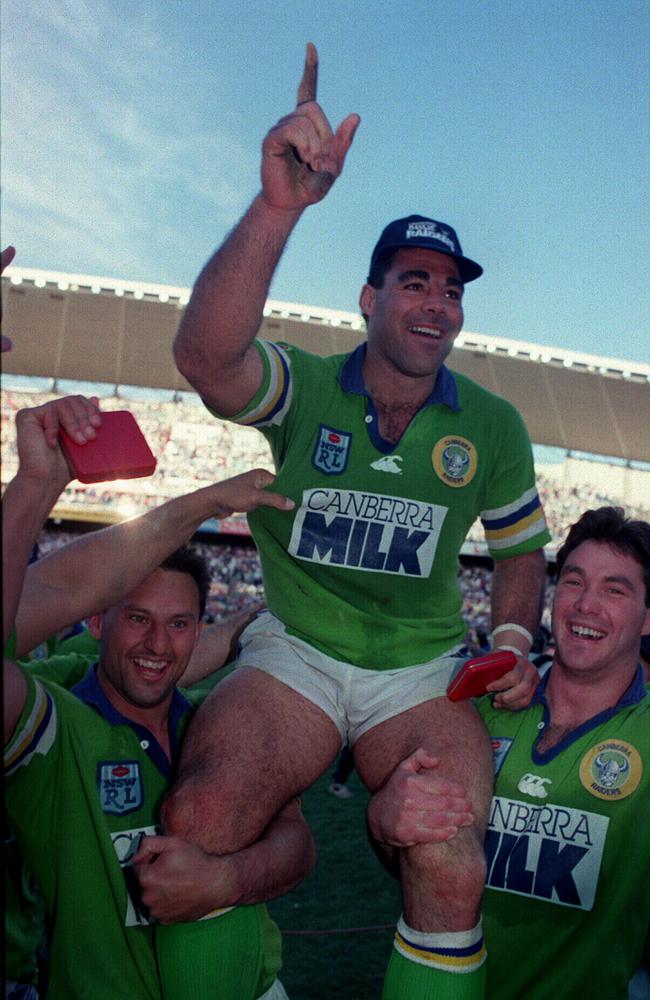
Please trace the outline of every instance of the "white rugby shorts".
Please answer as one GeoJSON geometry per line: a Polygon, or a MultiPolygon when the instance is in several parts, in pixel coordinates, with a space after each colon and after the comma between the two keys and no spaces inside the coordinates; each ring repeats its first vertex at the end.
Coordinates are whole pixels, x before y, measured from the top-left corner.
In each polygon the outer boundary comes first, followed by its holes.
{"type": "Polygon", "coordinates": [[[364,733],[390,718],[433,698],[444,696],[449,682],[464,656],[458,652],[465,647],[459,644],[430,662],[388,670],[375,670],[357,667],[330,657],[287,632],[282,622],[269,611],[263,611],[240,635],[237,668],[254,667],[271,675],[302,695],[322,710],[333,721],[340,733],[342,744],[347,742],[352,746],[364,733]]]}

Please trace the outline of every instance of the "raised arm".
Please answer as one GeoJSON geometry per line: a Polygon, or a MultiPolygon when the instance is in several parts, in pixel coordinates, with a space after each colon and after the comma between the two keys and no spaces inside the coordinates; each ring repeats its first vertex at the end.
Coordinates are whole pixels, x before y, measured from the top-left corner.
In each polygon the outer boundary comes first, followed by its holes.
{"type": "Polygon", "coordinates": [[[101,424],[101,416],[96,401],[79,396],[71,396],[55,400],[38,407],[20,410],[16,416],[17,445],[19,462],[18,472],[8,485],[2,501],[3,631],[3,642],[6,642],[14,623],[30,554],[46,519],[59,496],[72,477],[58,442],[59,429],[63,426],[77,442],[82,443],[95,438],[95,429],[101,424]]]}
{"type": "Polygon", "coordinates": [[[144,839],[134,861],[134,867],[142,889],[142,900],[156,918],[164,924],[198,919],[215,908],[263,902],[289,892],[313,870],[316,859],[315,843],[297,801],[293,800],[275,817],[258,842],[235,854],[219,856],[206,855],[200,848],[175,836],[148,837],[144,839]]]}
{"type": "Polygon", "coordinates": [[[201,396],[223,416],[233,416],[250,401],[262,381],[262,363],[252,344],[262,322],[263,308],[275,270],[292,230],[306,207],[321,200],[340,174],[360,118],[349,114],[334,132],[316,100],[318,59],[314,45],[308,44],[295,110],[278,122],[265,137],[262,150],[262,190],[234,230],[201,272],[181,321],[173,350],[178,368],[201,396]]]}
{"type": "MultiPolygon", "coordinates": [[[[58,444],[59,427],[64,427],[71,436],[80,443],[93,438],[101,420],[96,401],[78,397],[65,397],[39,407],[19,411],[16,417],[19,470],[8,485],[2,503],[3,635],[3,644],[5,648],[13,628],[26,574],[28,559],[44,522],[59,495],[71,478],[67,464],[58,444]]],[[[23,674],[9,656],[3,659],[3,719],[5,740],[11,735],[24,705],[26,690],[23,674]]]]}

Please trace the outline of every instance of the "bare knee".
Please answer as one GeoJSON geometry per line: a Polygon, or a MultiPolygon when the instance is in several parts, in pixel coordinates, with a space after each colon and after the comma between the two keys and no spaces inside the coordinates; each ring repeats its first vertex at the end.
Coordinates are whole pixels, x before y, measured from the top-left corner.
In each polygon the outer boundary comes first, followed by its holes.
{"type": "Polygon", "coordinates": [[[460,831],[452,840],[443,843],[421,844],[401,850],[400,869],[406,921],[413,927],[427,931],[450,931],[471,929],[478,919],[487,870],[482,838],[478,830],[472,827],[460,831]]]}
{"type": "Polygon", "coordinates": [[[260,836],[270,817],[262,817],[242,801],[237,801],[223,783],[192,777],[180,781],[172,790],[161,807],[161,820],[166,833],[176,835],[197,844],[208,853],[226,854],[235,852],[251,844],[260,836]]]}

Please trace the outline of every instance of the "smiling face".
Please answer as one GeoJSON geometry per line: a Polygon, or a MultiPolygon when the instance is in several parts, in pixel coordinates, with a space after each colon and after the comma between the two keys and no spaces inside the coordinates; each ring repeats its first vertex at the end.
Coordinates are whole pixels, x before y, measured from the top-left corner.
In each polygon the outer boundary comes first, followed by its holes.
{"type": "Polygon", "coordinates": [[[401,248],[396,253],[379,289],[364,284],[360,299],[361,310],[367,315],[368,341],[367,363],[381,371],[382,367],[414,378],[434,378],[450,351],[463,323],[462,297],[463,287],[455,261],[450,256],[421,248],[401,248]]]}
{"type": "Polygon", "coordinates": [[[175,686],[185,670],[199,636],[199,591],[196,583],[190,574],[158,568],[137,588],[116,606],[91,620],[91,631],[100,638],[99,683],[112,705],[128,718],[146,724],[151,722],[151,713],[161,718],[166,716],[175,686]]]}
{"type": "Polygon", "coordinates": [[[553,634],[556,645],[556,659],[566,671],[583,674],[587,672],[595,679],[602,675],[631,675],[639,659],[640,636],[650,632],[650,612],[645,605],[645,585],[641,566],[635,558],[621,552],[607,542],[590,540],[582,543],[569,554],[559,577],[553,609],[553,634]]]}

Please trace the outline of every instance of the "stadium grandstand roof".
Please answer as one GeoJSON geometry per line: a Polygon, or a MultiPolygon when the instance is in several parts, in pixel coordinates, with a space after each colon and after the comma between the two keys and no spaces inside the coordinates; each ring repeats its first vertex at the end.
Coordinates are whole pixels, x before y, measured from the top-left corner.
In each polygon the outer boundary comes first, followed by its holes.
{"type": "MultiPolygon", "coordinates": [[[[15,267],[8,268],[2,280],[5,327],[14,340],[14,350],[3,358],[3,368],[6,373],[183,391],[192,389],[175,367],[170,349],[182,311],[189,299],[190,289],[117,279],[15,267]]],[[[534,443],[633,461],[650,462],[650,366],[471,332],[462,332],[449,359],[450,367],[512,402],[523,415],[534,443]]],[[[363,320],[358,314],[268,299],[259,335],[273,341],[286,341],[322,355],[347,352],[365,338],[363,320]]]]}

